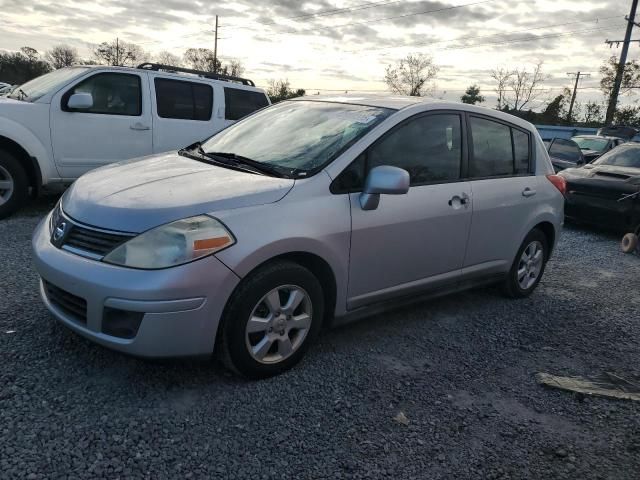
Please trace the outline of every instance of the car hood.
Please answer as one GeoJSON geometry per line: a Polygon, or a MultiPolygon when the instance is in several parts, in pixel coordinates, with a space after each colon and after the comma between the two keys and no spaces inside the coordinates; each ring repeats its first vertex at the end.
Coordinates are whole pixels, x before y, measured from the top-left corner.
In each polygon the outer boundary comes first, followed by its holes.
{"type": "Polygon", "coordinates": [[[138,233],[168,222],[199,214],[276,202],[284,197],[294,185],[294,180],[260,175],[207,164],[178,154],[174,152],[115,163],[92,171],[79,178],[65,194],[62,200],[62,207],[65,213],[79,222],[106,229],[138,233]]]}
{"type": "Polygon", "coordinates": [[[640,178],[640,169],[636,168],[607,165],[585,165],[587,166],[576,168],[570,168],[565,170],[560,174],[568,180],[572,178],[605,178],[613,180],[628,181],[635,181],[640,178]]]}

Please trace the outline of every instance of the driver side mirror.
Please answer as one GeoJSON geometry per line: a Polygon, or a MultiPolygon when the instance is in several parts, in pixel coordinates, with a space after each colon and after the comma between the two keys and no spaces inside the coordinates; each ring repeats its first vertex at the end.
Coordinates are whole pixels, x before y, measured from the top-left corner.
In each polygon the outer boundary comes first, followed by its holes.
{"type": "Polygon", "coordinates": [[[85,110],[93,107],[93,98],[91,93],[76,93],[71,95],[67,102],[67,107],[70,109],[85,110]]]}
{"type": "Polygon", "coordinates": [[[408,193],[410,182],[410,178],[409,173],[405,170],[397,167],[384,165],[372,168],[367,176],[364,188],[359,198],[362,210],[373,210],[377,208],[379,204],[381,194],[396,195],[408,193]]]}

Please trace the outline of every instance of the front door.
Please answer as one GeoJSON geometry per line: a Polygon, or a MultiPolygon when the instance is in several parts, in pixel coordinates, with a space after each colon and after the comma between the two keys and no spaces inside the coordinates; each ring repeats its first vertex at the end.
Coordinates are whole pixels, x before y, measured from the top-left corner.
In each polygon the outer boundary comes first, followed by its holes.
{"type": "Polygon", "coordinates": [[[404,121],[371,146],[355,161],[363,163],[364,176],[371,168],[381,165],[392,165],[408,170],[412,184],[407,195],[383,195],[377,209],[366,211],[360,207],[359,193],[351,193],[352,231],[348,295],[348,309],[354,308],[399,296],[411,294],[432,287],[438,287],[457,283],[463,263],[472,213],[472,205],[470,183],[460,180],[464,153],[462,117],[457,113],[442,113],[422,114],[404,121]]]}
{"type": "Polygon", "coordinates": [[[93,168],[117,161],[152,154],[151,114],[146,73],[100,72],[85,78],[54,96],[51,107],[51,134],[55,161],[63,177],[74,178],[93,168]],[[71,109],[66,105],[71,94],[80,93],[91,93],[94,105],[88,109],[78,110],[71,109]]]}

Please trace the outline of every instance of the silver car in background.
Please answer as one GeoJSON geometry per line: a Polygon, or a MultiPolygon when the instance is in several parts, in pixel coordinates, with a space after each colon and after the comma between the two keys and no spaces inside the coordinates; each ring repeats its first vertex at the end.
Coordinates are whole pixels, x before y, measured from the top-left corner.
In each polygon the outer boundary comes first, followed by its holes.
{"type": "Polygon", "coordinates": [[[40,275],[42,300],[55,317],[74,331],[106,347],[145,357],[209,355],[217,351],[229,368],[247,377],[258,378],[280,373],[298,362],[325,323],[366,316],[397,304],[498,282],[510,297],[526,297],[536,288],[562,227],[564,179],[555,176],[547,152],[534,126],[504,113],[475,106],[402,97],[309,97],[268,106],[203,142],[177,152],[117,163],[88,173],[75,182],[33,234],[35,264],[40,275]]]}

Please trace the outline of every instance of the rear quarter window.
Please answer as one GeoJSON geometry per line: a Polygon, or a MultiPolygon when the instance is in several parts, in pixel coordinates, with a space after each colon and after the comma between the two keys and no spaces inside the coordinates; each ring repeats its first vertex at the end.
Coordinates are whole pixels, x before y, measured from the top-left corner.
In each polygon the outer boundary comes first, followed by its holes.
{"type": "Polygon", "coordinates": [[[155,78],[156,99],[158,115],[163,118],[168,118],[190,120],[207,121],[211,119],[213,102],[213,90],[211,86],[202,83],[190,82],[160,78],[155,78]]]}
{"type": "Polygon", "coordinates": [[[265,93],[224,87],[225,103],[225,118],[228,120],[238,120],[268,105],[269,104],[265,93]]]}

